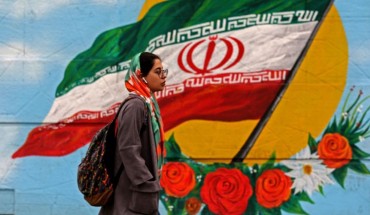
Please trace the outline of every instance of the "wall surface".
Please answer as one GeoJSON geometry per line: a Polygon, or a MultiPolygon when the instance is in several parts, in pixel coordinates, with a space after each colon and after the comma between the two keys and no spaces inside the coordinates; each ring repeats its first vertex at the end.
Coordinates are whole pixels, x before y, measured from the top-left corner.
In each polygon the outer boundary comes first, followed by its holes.
{"type": "Polygon", "coordinates": [[[336,215],[368,214],[370,210],[370,112],[370,15],[370,2],[363,0],[262,1],[150,0],[53,0],[1,0],[0,8],[0,214],[33,215],[67,215],[97,214],[99,208],[88,206],[78,189],[76,180],[77,168],[87,149],[89,142],[96,131],[112,118],[115,108],[128,95],[123,83],[132,55],[146,50],[161,55],[165,68],[169,69],[165,90],[156,94],[163,118],[167,151],[161,182],[160,213],[165,214],[328,214],[336,215]]]}

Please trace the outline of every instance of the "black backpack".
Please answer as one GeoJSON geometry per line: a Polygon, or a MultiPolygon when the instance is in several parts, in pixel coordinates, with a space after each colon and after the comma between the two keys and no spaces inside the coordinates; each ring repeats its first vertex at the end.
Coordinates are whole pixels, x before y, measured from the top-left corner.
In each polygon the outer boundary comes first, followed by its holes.
{"type": "Polygon", "coordinates": [[[115,130],[115,122],[119,114],[121,109],[126,102],[134,97],[130,96],[124,100],[120,106],[113,120],[95,134],[85,155],[78,167],[77,178],[78,187],[80,191],[84,196],[84,198],[91,206],[103,206],[108,202],[113,193],[117,181],[123,169],[123,165],[122,163],[117,174],[115,177],[113,168],[116,143],[115,130]]]}

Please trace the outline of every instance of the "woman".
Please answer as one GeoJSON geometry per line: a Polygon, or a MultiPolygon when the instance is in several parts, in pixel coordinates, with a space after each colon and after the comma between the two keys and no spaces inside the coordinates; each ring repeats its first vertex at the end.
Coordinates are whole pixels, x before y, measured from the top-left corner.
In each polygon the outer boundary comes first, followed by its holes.
{"type": "Polygon", "coordinates": [[[152,53],[143,52],[134,56],[131,62],[130,69],[126,76],[125,85],[129,92],[130,99],[124,104],[118,116],[116,125],[117,143],[114,168],[117,173],[123,163],[123,170],[120,175],[114,191],[113,197],[106,205],[102,207],[99,213],[101,215],[157,214],[158,214],[159,193],[160,189],[159,178],[159,173],[162,165],[164,136],[162,122],[158,105],[154,95],[154,92],[163,90],[168,70],[164,70],[160,58],[152,53]]]}

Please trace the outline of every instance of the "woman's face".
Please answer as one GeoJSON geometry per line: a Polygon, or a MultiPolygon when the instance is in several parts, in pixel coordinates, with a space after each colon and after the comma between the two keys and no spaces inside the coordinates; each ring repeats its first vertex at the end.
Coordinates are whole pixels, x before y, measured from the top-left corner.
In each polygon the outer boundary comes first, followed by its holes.
{"type": "Polygon", "coordinates": [[[166,80],[166,74],[164,74],[163,69],[163,67],[161,62],[159,59],[155,59],[154,62],[154,64],[152,68],[149,72],[145,79],[149,88],[152,92],[162,91],[164,89],[166,80]]]}

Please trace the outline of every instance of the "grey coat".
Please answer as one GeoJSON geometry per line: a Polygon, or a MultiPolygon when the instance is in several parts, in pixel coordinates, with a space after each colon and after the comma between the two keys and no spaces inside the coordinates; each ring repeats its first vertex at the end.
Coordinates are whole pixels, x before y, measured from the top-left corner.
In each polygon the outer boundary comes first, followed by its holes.
{"type": "Polygon", "coordinates": [[[127,101],[123,106],[118,116],[117,146],[115,154],[115,163],[114,167],[116,174],[123,162],[124,169],[119,177],[118,183],[114,191],[113,197],[106,206],[101,207],[99,215],[119,215],[142,214],[158,214],[159,192],[161,188],[159,184],[156,149],[151,125],[150,112],[145,110],[147,107],[142,98],[136,95],[129,95],[136,97],[127,101]]]}

